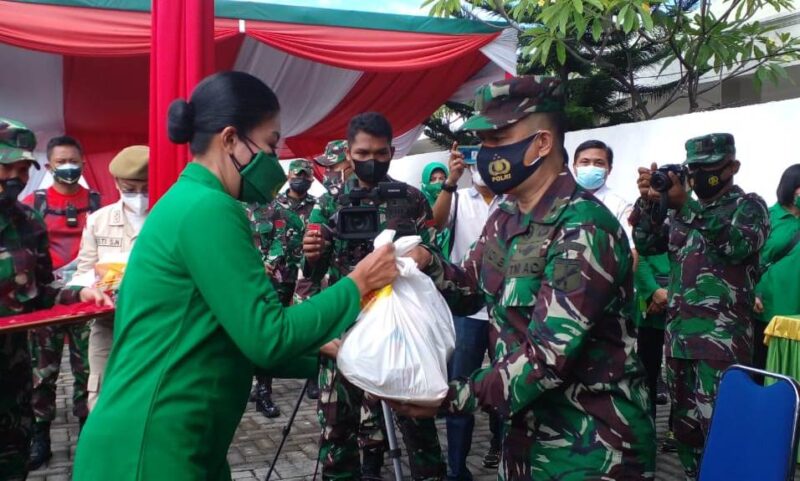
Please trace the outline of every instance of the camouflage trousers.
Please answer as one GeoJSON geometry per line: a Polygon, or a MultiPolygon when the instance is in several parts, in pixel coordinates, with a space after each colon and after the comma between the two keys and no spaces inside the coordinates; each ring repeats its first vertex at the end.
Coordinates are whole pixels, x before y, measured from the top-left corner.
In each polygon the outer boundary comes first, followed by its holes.
{"type": "Polygon", "coordinates": [[[69,360],[74,379],[73,386],[73,414],[80,419],[88,415],[87,401],[88,397],[87,387],[89,374],[88,353],[88,345],[90,333],[90,323],[73,324],[49,326],[29,331],[31,354],[33,366],[33,389],[32,408],[37,422],[52,422],[55,418],[56,383],[59,376],[65,337],[69,339],[69,360]]]}
{"type": "Polygon", "coordinates": [[[630,405],[618,407],[609,405],[608,409],[617,409],[631,416],[626,427],[636,435],[636,443],[615,448],[601,440],[601,432],[610,428],[598,422],[590,415],[562,405],[547,405],[540,401],[533,407],[505,420],[498,480],[503,481],[568,481],[601,480],[652,481],[655,476],[656,437],[654,424],[646,408],[632,409],[630,405]]]}
{"type": "Polygon", "coordinates": [[[686,471],[697,472],[706,436],[709,430],[712,412],[722,372],[735,362],[729,361],[667,358],[666,378],[672,401],[671,411],[673,418],[672,426],[677,444],[678,455],[682,465],[686,471]]]}
{"type": "MultiPolygon", "coordinates": [[[[387,448],[384,419],[380,402],[366,397],[364,392],[339,375],[333,360],[324,359],[320,365],[319,380],[320,396],[318,404],[318,416],[323,430],[319,455],[322,466],[322,476],[323,480],[360,479],[361,471],[359,449],[382,457],[387,448]]],[[[439,480],[445,477],[445,465],[434,419],[417,420],[398,416],[397,423],[408,453],[412,480],[439,480]]]]}
{"type": "Polygon", "coordinates": [[[0,393],[0,480],[22,480],[26,478],[32,430],[33,416],[31,408],[31,397],[32,385],[30,356],[26,332],[0,334],[0,393]]]}

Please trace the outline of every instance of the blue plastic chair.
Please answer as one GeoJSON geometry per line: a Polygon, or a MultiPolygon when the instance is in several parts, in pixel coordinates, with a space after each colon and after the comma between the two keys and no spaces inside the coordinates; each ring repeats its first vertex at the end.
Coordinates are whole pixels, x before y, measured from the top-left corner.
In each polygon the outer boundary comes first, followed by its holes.
{"type": "Polygon", "coordinates": [[[739,365],[734,365],[727,369],[722,375],[710,427],[700,467],[699,481],[783,481],[793,479],[796,459],[800,409],[800,389],[797,382],[789,377],[739,365]],[[767,387],[761,386],[753,378],[753,374],[776,379],[775,383],[767,387]]]}

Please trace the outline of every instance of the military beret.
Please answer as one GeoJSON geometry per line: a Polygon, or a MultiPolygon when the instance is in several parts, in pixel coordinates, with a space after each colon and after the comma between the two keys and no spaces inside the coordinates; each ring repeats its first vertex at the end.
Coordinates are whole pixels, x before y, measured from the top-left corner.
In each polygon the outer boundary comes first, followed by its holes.
{"type": "Polygon", "coordinates": [[[713,164],[729,157],[736,156],[735,144],[733,135],[726,133],[715,133],[690,139],[685,143],[686,153],[686,163],[692,165],[709,164],[713,164]]]}
{"type": "Polygon", "coordinates": [[[326,145],[325,152],[314,159],[320,166],[329,167],[343,162],[346,158],[345,150],[347,146],[347,140],[335,140],[330,142],[326,145]]]}
{"type": "Polygon", "coordinates": [[[0,164],[11,164],[20,161],[31,161],[34,166],[39,170],[40,166],[35,157],[33,151],[37,143],[35,135],[27,126],[20,122],[4,118],[0,118],[0,164]]]}
{"type": "Polygon", "coordinates": [[[122,150],[114,157],[109,165],[109,171],[113,177],[121,179],[132,180],[148,180],[149,147],[142,145],[128,146],[122,150]]]}
{"type": "Polygon", "coordinates": [[[309,175],[313,175],[313,169],[310,162],[305,159],[295,159],[290,162],[289,168],[289,172],[296,174],[303,172],[305,172],[309,175]]]}
{"type": "Polygon", "coordinates": [[[514,123],[530,114],[556,112],[563,111],[563,89],[560,81],[557,77],[537,76],[524,76],[502,80],[477,88],[474,108],[477,114],[470,118],[462,125],[461,130],[469,130],[473,131],[501,129],[514,123]]]}

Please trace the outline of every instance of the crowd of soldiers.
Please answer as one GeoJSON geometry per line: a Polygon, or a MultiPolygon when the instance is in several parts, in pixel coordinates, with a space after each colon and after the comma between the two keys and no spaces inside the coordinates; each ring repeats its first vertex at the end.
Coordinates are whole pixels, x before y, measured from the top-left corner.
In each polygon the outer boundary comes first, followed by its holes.
{"type": "MultiPolygon", "coordinates": [[[[470,316],[486,306],[490,319],[491,363],[469,375],[451,379],[450,391],[440,407],[393,404],[408,453],[413,479],[443,479],[448,476],[433,417],[485,411],[502,421],[500,479],[654,479],[655,467],[654,401],[663,344],[677,452],[690,480],[696,475],[721,372],[734,363],[750,364],[753,350],[753,312],[759,272],[759,253],[770,231],[765,201],[736,187],[732,180],[739,168],[733,136],[716,133],[687,141],[686,180],[676,172],[667,173],[673,187],[658,193],[650,183],[658,165],[640,169],[637,183],[641,196],[632,208],[612,212],[599,198],[613,158],[609,147],[597,142],[576,153],[576,176],[571,175],[564,146],[563,91],[558,80],[544,77],[516,77],[482,87],[476,95],[476,115],[463,125],[483,141],[473,168],[485,191],[495,194],[496,207],[466,256],[456,263],[449,256],[452,241],[432,210],[442,192],[455,192],[450,173],[464,158],[454,147],[449,166],[438,164],[425,170],[422,189],[406,186],[402,198],[383,198],[375,193],[380,183],[395,182],[387,173],[394,153],[392,127],[380,113],[364,113],[352,118],[345,139],[332,141],[315,161],[295,160],[289,165],[287,190],[268,204],[246,204],[256,245],[282,305],[300,303],[348,275],[372,249],[370,240],[340,238],[339,212],[355,204],[377,208],[379,229],[421,236],[423,246],[411,255],[435,282],[456,315],[470,316]],[[592,149],[606,155],[606,167],[578,164],[577,154],[592,149]],[[327,191],[318,199],[308,193],[316,172],[327,191]]],[[[365,394],[337,372],[336,355],[341,341],[337,339],[320,348],[318,378],[310,381],[322,428],[320,452],[323,479],[380,479],[387,446],[384,419],[379,400],[365,394]]],[[[5,172],[0,181],[2,192],[0,267],[18,258],[10,245],[44,258],[47,242],[24,231],[43,228],[33,208],[9,218],[12,173],[5,172]],[[24,243],[36,238],[41,242],[28,248],[24,243]]],[[[35,385],[50,385],[34,404],[38,427],[52,419],[52,402],[54,381],[45,382],[46,375],[57,375],[60,346],[46,347],[50,334],[34,336],[35,385]]],[[[281,415],[271,398],[271,378],[258,373],[253,394],[258,411],[269,417],[281,415]]],[[[1,315],[22,311],[20,292],[3,270],[1,315]]],[[[28,342],[18,336],[2,335],[1,374],[28,367],[11,363],[12,344],[28,342]]],[[[3,139],[2,167],[24,159],[20,150],[11,156],[12,141],[3,139]]],[[[0,474],[14,473],[10,448],[0,449],[0,474]]],[[[85,386],[76,386],[75,415],[85,420],[85,386]]],[[[19,419],[7,404],[30,403],[30,399],[2,399],[3,419],[19,419]]],[[[81,350],[89,333],[72,327],[71,349],[81,350]]],[[[73,363],[77,383],[87,383],[80,363],[73,363]]],[[[51,273],[38,272],[36,281],[47,285],[51,273]]],[[[35,452],[37,466],[48,456],[35,452]]]]}

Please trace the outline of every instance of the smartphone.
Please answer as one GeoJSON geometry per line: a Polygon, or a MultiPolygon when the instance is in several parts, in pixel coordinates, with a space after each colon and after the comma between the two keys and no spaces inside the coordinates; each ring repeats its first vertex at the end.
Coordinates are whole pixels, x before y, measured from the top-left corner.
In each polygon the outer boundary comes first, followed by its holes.
{"type": "Polygon", "coordinates": [[[458,151],[464,155],[465,163],[469,165],[470,164],[475,164],[477,161],[477,156],[480,146],[459,146],[458,151]]]}

